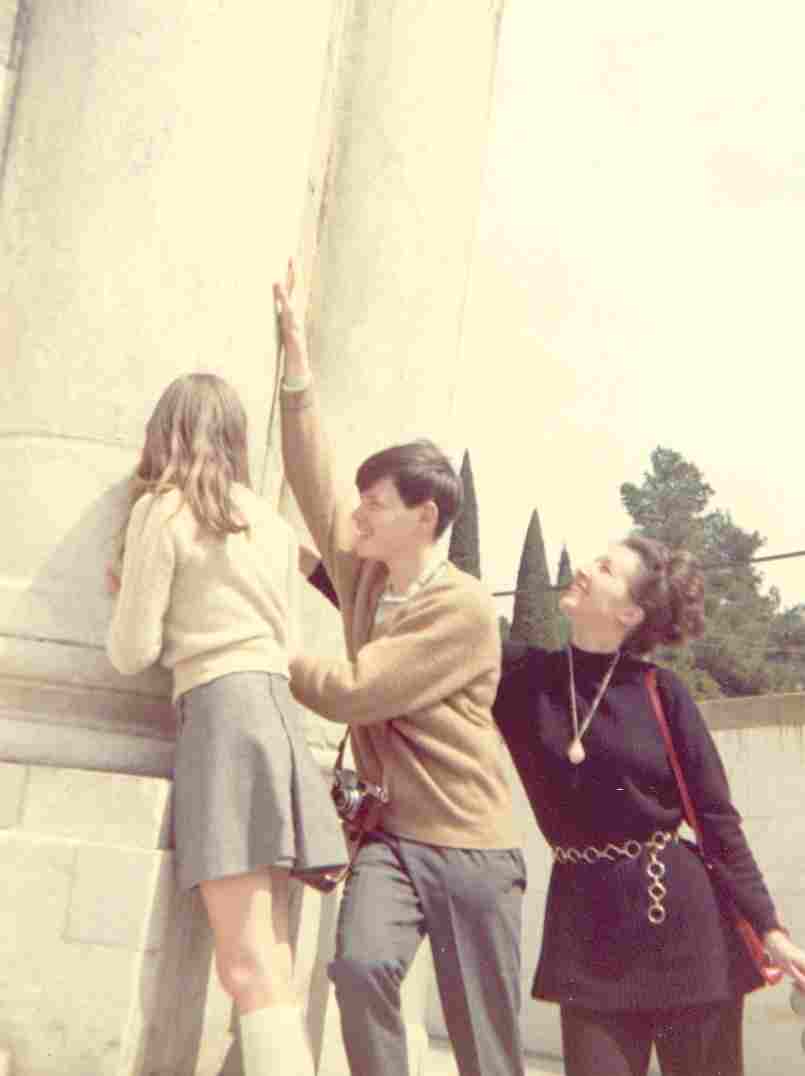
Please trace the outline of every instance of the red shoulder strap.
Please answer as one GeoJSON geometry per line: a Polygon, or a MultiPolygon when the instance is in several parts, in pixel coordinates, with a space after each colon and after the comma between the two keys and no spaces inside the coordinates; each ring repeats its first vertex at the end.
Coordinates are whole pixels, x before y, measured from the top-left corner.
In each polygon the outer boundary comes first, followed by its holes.
{"type": "MultiPolygon", "coordinates": [[[[657,686],[657,669],[652,667],[646,672],[646,681],[654,712],[662,733],[668,757],[676,779],[686,819],[695,834],[701,855],[704,854],[702,836],[698,821],[673,743],[657,686]]],[[[781,980],[783,973],[781,969],[769,963],[768,955],[756,932],[743,916],[736,915],[736,926],[760,973],[768,984],[773,985],[781,980]]]]}
{"type": "Polygon", "coordinates": [[[695,834],[699,846],[703,847],[701,830],[681,767],[673,743],[669,727],[663,709],[657,683],[657,669],[653,667],[646,672],[646,682],[653,709],[664,740],[668,757],[677,782],[686,820],[695,834]]]}

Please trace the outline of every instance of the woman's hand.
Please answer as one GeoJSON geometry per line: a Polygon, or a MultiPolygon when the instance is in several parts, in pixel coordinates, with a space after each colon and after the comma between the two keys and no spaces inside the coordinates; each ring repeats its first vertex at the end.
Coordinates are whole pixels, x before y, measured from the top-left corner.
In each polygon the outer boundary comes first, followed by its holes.
{"type": "Polygon", "coordinates": [[[795,945],[783,930],[773,930],[766,933],[763,938],[763,943],[773,963],[780,967],[787,975],[791,977],[799,988],[805,992],[805,952],[795,945]]]}
{"type": "Polygon", "coordinates": [[[285,377],[290,381],[302,380],[309,377],[310,372],[304,330],[303,319],[293,300],[296,281],[295,267],[291,258],[288,265],[285,284],[274,283],[274,295],[279,322],[279,330],[286,358],[285,365],[285,377]]]}

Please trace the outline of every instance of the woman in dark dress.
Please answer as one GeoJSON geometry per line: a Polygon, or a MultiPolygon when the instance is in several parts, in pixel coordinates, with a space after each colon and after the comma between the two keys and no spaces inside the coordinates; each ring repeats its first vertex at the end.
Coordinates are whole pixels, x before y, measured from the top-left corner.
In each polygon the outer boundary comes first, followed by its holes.
{"type": "MultiPolygon", "coordinates": [[[[706,867],[693,848],[676,837],[683,816],[677,786],[648,693],[646,656],[657,644],[673,644],[700,633],[703,625],[703,578],[692,557],[645,539],[629,538],[579,572],[560,602],[572,625],[572,644],[564,651],[529,650],[505,671],[494,709],[541,830],[554,852],[541,951],[532,996],[559,1003],[567,1076],[645,1076],[653,1043],[665,1076],[743,1076],[741,1041],[743,996],[761,981],[732,927],[719,909],[706,867]]],[[[787,938],[741,828],[718,752],[694,701],[678,678],[659,667],[657,678],[662,705],[704,836],[706,854],[725,866],[739,910],[755,928],[774,961],[805,988],[805,954],[787,938]]]]}

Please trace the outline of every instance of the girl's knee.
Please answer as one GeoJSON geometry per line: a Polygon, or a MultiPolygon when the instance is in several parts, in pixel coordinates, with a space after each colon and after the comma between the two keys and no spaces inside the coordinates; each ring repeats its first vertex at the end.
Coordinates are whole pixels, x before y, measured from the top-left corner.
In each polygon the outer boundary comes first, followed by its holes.
{"type": "Polygon", "coordinates": [[[240,952],[219,953],[216,956],[216,966],[219,980],[223,988],[228,995],[237,1001],[239,996],[259,987],[264,976],[260,963],[252,958],[248,953],[240,952]]]}
{"type": "Polygon", "coordinates": [[[246,949],[241,949],[216,954],[216,964],[219,980],[224,990],[238,1006],[250,1006],[256,1001],[268,1003],[288,1000],[293,992],[290,974],[290,970],[279,966],[270,966],[255,953],[246,949]]]}

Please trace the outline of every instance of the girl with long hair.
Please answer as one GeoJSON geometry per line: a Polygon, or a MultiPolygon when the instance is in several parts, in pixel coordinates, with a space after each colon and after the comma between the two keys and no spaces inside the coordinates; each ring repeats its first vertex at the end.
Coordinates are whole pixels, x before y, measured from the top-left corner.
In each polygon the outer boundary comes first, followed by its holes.
{"type": "Polygon", "coordinates": [[[805,989],[805,953],[787,937],[742,830],[717,748],[692,697],[676,675],[646,659],[657,645],[675,645],[702,633],[704,578],[692,556],[639,536],[620,542],[577,573],[559,602],[571,625],[571,642],[565,650],[551,652],[531,647],[504,671],[494,713],[512,754],[540,829],[555,858],[547,898],[541,951],[532,996],[559,1003],[566,1076],[645,1076],[654,1045],[664,1076],[742,1076],[742,997],[762,981],[713,885],[714,876],[758,934],[773,961],[805,989]],[[685,809],[662,729],[663,717],[698,820],[704,855],[678,836],[685,809]]]}
{"type": "Polygon", "coordinates": [[[125,533],[118,597],[107,640],[108,657],[122,674],[136,674],[158,661],[173,672],[173,698],[178,717],[173,804],[177,879],[182,891],[198,886],[213,930],[217,972],[238,1013],[245,1075],[313,1076],[313,1063],[293,985],[289,919],[289,878],[293,876],[325,890],[346,859],[340,827],[323,779],[304,739],[299,710],[289,691],[289,659],[297,645],[298,542],[287,523],[252,491],[249,477],[246,415],[238,396],[226,382],[211,374],[192,374],[176,379],[164,392],[148,422],[142,456],[131,482],[131,509],[125,533]]]}

